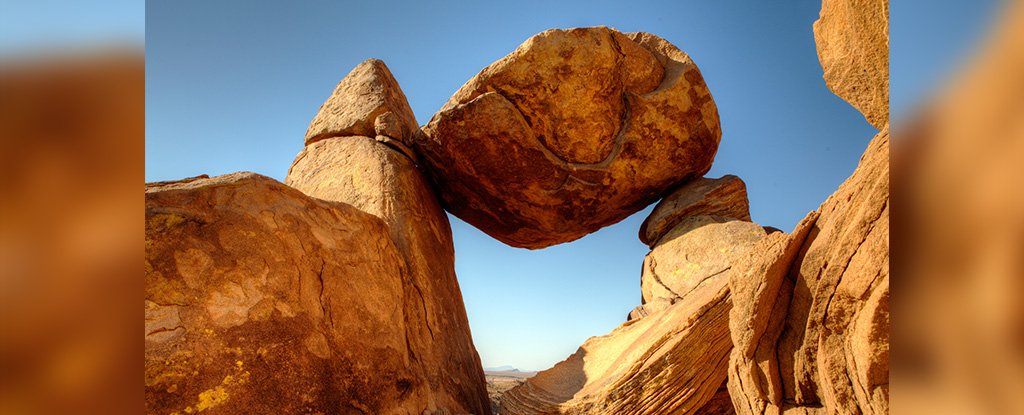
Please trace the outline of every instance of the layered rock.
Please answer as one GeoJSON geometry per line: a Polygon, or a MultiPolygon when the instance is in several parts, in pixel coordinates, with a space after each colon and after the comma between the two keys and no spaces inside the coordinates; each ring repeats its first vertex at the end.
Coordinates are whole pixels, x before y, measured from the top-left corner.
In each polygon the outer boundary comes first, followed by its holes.
{"type": "Polygon", "coordinates": [[[576,239],[631,215],[677,184],[701,177],[710,168],[721,134],[717,109],[698,68],[688,56],[664,40],[646,33],[624,34],[606,27],[548,31],[535,35],[509,55],[487,67],[466,83],[416,136],[415,145],[450,212],[501,241],[516,247],[540,248],[576,239]]]}
{"type": "Polygon", "coordinates": [[[723,393],[720,389],[726,378],[726,370],[731,343],[728,328],[729,299],[727,278],[716,278],[697,288],[687,296],[687,301],[677,303],[643,318],[625,323],[607,335],[590,338],[572,356],[535,376],[502,396],[502,414],[644,414],[697,413],[707,407],[709,411],[727,411],[722,404],[723,393]]]}
{"type": "Polygon", "coordinates": [[[744,221],[751,221],[745,183],[738,176],[726,175],[717,179],[702,178],[687,183],[674,190],[660,201],[641,225],[639,236],[641,241],[652,247],[667,233],[686,218],[703,215],[724,217],[744,221]]]}
{"type": "MultiPolygon", "coordinates": [[[[147,413],[192,413],[215,408],[224,413],[419,413],[444,405],[456,411],[484,413],[472,384],[439,389],[423,369],[423,360],[437,353],[422,331],[431,325],[422,315],[408,313],[411,306],[442,301],[410,291],[411,271],[383,220],[348,205],[315,199],[264,176],[243,173],[161,184],[146,187],[146,304],[145,376],[147,413]]],[[[457,374],[466,368],[453,361],[447,369],[457,374]]],[[[463,334],[438,332],[437,336],[463,334]]]]}
{"type": "Polygon", "coordinates": [[[786,411],[825,413],[888,413],[889,295],[889,133],[886,127],[871,142],[854,174],[789,236],[779,233],[772,234],[735,265],[731,285],[734,295],[734,308],[730,317],[731,335],[735,345],[730,362],[729,389],[737,412],[743,414],[780,413],[786,411]]]}
{"type": "Polygon", "coordinates": [[[383,135],[410,144],[417,125],[414,115],[402,90],[385,64],[378,59],[369,59],[356,66],[349,74],[340,81],[329,98],[320,108],[307,130],[304,143],[308,145],[325,138],[344,136],[370,136],[383,135]]]}
{"type": "Polygon", "coordinates": [[[728,280],[732,262],[766,235],[764,229],[755,223],[712,216],[693,216],[685,219],[663,237],[645,258],[641,279],[642,305],[631,313],[632,318],[640,317],[679,301],[685,301],[689,294],[702,285],[712,283],[719,279],[728,280]]]}
{"type": "Polygon", "coordinates": [[[889,0],[823,0],[819,18],[814,24],[813,29],[819,60],[824,70],[824,79],[831,90],[859,110],[871,124],[880,129],[889,123],[889,0]]]}

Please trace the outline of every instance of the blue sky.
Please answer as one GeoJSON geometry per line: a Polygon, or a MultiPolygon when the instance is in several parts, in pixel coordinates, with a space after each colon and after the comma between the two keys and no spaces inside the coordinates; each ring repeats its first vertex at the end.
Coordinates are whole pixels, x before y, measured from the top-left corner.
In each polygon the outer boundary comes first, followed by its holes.
{"type": "MultiPolygon", "coordinates": [[[[301,148],[306,127],[335,84],[355,65],[370,57],[384,59],[402,86],[420,123],[425,123],[456,89],[485,66],[507,54],[532,34],[551,28],[604,25],[627,31],[647,31],[667,39],[691,55],[702,71],[719,108],[723,129],[722,143],[710,175],[736,174],[747,182],[754,221],[789,231],[807,212],[815,209],[850,173],[875,131],[855,109],[830,93],[821,78],[811,28],[821,6],[818,0],[765,1],[563,2],[372,2],[305,1],[273,2],[175,0],[146,3],[147,107],[146,181],[248,170],[283,179],[291,160],[301,148]]],[[[509,248],[453,217],[457,269],[475,341],[485,366],[511,365],[525,369],[543,369],[568,356],[589,336],[605,334],[623,322],[628,311],[639,303],[640,267],[647,249],[636,236],[648,209],[576,242],[536,251],[509,248]]],[[[975,32],[990,6],[979,2],[953,7],[920,0],[894,2],[893,21],[911,14],[923,16],[921,25],[893,26],[893,52],[906,51],[907,60],[893,59],[893,112],[903,111],[945,72],[952,54],[970,44],[956,39],[975,32]],[[942,35],[929,38],[928,29],[942,35]]]]}

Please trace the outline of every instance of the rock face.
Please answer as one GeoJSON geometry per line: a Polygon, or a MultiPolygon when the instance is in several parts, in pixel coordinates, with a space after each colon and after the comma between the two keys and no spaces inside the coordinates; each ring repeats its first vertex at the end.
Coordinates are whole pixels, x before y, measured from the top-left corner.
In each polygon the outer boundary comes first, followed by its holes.
{"type": "Polygon", "coordinates": [[[727,278],[719,278],[699,287],[687,296],[687,301],[681,302],[637,320],[625,323],[607,335],[588,339],[575,354],[506,393],[502,398],[502,414],[646,414],[697,413],[707,407],[709,411],[723,411],[721,387],[726,378],[726,369],[731,345],[728,328],[729,299],[727,278]]]}
{"type": "Polygon", "coordinates": [[[311,144],[301,151],[289,171],[286,183],[315,198],[346,203],[382,219],[387,224],[389,233],[407,267],[406,295],[417,300],[405,303],[405,314],[424,324],[415,326],[416,336],[410,337],[410,344],[418,349],[414,359],[421,375],[430,381],[431,389],[456,399],[452,402],[438,401],[436,406],[459,412],[485,413],[479,406],[457,405],[465,402],[489,406],[482,367],[472,342],[467,318],[454,268],[454,253],[449,222],[426,181],[408,157],[369,137],[335,137],[311,144]]]}
{"type": "Polygon", "coordinates": [[[859,110],[871,124],[880,129],[889,123],[889,0],[823,0],[819,19],[814,24],[813,29],[819,60],[824,70],[824,79],[831,90],[859,110]]]}
{"type": "Polygon", "coordinates": [[[637,315],[643,315],[679,301],[684,301],[688,294],[702,285],[711,283],[718,279],[728,280],[732,262],[767,234],[762,227],[754,223],[711,216],[695,216],[683,220],[657,244],[645,258],[641,277],[642,311],[636,311],[637,315]]]}
{"type": "Polygon", "coordinates": [[[741,414],[779,413],[790,410],[811,413],[888,413],[889,297],[889,133],[886,127],[870,144],[854,174],[815,212],[810,214],[790,236],[774,232],[735,264],[731,280],[734,305],[730,318],[732,340],[735,346],[731,357],[728,386],[737,412],[741,414]]]}
{"type": "Polygon", "coordinates": [[[639,235],[642,242],[652,247],[668,232],[686,218],[701,215],[717,216],[750,222],[749,206],[745,184],[738,176],[727,175],[717,179],[702,178],[684,184],[662,199],[641,226],[639,235]]]}
{"type": "Polygon", "coordinates": [[[702,176],[711,166],[721,135],[717,108],[697,67],[687,55],[662,39],[646,33],[625,34],[604,27],[545,31],[531,38],[512,53],[484,69],[465,84],[415,137],[415,146],[437,186],[446,209],[501,241],[516,247],[539,248],[574,240],[615,222],[644,207],[673,186],[702,176]]]}
{"type": "Polygon", "coordinates": [[[388,68],[381,60],[370,59],[358,65],[338,84],[330,97],[321,107],[307,130],[305,137],[305,145],[331,137],[348,136],[370,136],[385,135],[410,145],[412,136],[417,129],[417,122],[404,94],[388,68]]]}
{"type": "MultiPolygon", "coordinates": [[[[153,185],[146,190],[146,404],[148,413],[196,412],[214,408],[225,413],[420,413],[444,406],[456,411],[486,413],[473,384],[438,386],[421,362],[435,354],[434,347],[422,332],[430,323],[420,314],[409,314],[410,309],[438,299],[423,296],[410,287],[411,271],[383,220],[348,205],[314,199],[269,178],[253,174],[239,174],[153,185]]],[[[454,361],[448,370],[464,370],[454,361]]]]}

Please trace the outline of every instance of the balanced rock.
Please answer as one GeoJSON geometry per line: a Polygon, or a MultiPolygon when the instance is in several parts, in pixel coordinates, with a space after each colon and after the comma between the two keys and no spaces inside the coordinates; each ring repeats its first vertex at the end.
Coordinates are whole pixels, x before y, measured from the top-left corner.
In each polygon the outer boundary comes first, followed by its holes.
{"type": "Polygon", "coordinates": [[[250,173],[150,185],[146,191],[145,399],[148,413],[191,413],[215,409],[223,413],[430,413],[437,411],[487,413],[486,394],[476,382],[456,383],[437,379],[473,379],[479,372],[479,362],[463,355],[448,362],[426,361],[452,355],[432,339],[454,336],[471,348],[468,331],[445,331],[445,326],[416,310],[451,307],[452,299],[413,286],[411,270],[383,220],[346,204],[315,199],[271,179],[250,173]],[[430,372],[441,365],[444,373],[430,372]]]}
{"type": "Polygon", "coordinates": [[[541,372],[504,394],[501,399],[502,414],[651,414],[729,413],[723,406],[723,390],[731,342],[729,338],[728,315],[730,307],[727,278],[712,280],[694,290],[687,299],[643,318],[625,323],[607,335],[589,338],[573,355],[549,369],[541,372]]]}
{"type": "Polygon", "coordinates": [[[305,137],[305,145],[331,137],[350,136],[368,136],[385,135],[410,145],[413,133],[418,129],[418,124],[404,94],[388,68],[381,60],[369,59],[356,66],[349,74],[340,81],[329,98],[320,108],[307,130],[305,137]]]}
{"type": "Polygon", "coordinates": [[[889,0],[823,0],[819,19],[812,25],[819,59],[824,72],[825,82],[834,93],[851,104],[861,112],[871,124],[880,129],[889,123],[889,0]]]}
{"type": "Polygon", "coordinates": [[[622,219],[654,201],[669,188],[700,177],[710,169],[721,135],[717,108],[698,68],[687,55],[661,38],[645,33],[623,33],[604,27],[563,30],[549,30],[532,37],[512,53],[484,69],[457,91],[416,137],[414,145],[437,186],[446,210],[494,237],[515,247],[540,248],[573,240],[622,219]]]}
{"type": "Polygon", "coordinates": [[[732,262],[766,235],[764,229],[755,223],[711,216],[696,216],[685,219],[669,232],[645,257],[641,280],[642,308],[654,311],[672,303],[686,300],[687,296],[697,288],[718,279],[728,280],[732,262]]]}
{"type": "Polygon", "coordinates": [[[884,414],[889,412],[889,134],[887,126],[871,142],[854,173],[820,207],[801,222],[790,236],[775,232],[752,250],[748,256],[735,264],[731,282],[734,304],[730,319],[732,341],[736,346],[732,352],[728,386],[737,412],[741,414],[779,413],[783,412],[884,414]]]}
{"type": "Polygon", "coordinates": [[[717,179],[701,178],[682,185],[663,198],[642,224],[640,230],[640,240],[652,247],[668,232],[686,218],[703,215],[717,216],[750,222],[749,204],[745,184],[738,176],[727,175],[717,179]]]}

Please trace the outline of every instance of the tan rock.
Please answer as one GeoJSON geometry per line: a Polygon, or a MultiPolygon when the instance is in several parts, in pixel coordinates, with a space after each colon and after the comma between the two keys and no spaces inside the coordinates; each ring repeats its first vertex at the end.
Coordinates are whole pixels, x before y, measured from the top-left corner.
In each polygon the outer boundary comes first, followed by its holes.
{"type": "Polygon", "coordinates": [[[574,240],[636,212],[675,185],[698,178],[710,168],[721,134],[717,109],[697,67],[687,55],[659,37],[644,33],[623,34],[606,27],[548,31],[535,35],[509,55],[487,67],[466,83],[416,136],[415,145],[450,212],[509,245],[534,249],[574,240]]]}
{"type": "Polygon", "coordinates": [[[889,123],[889,0],[823,0],[819,19],[812,25],[819,59],[823,69],[825,82],[834,93],[858,109],[872,125],[880,129],[889,123]]]}
{"type": "Polygon", "coordinates": [[[407,144],[411,143],[412,134],[418,129],[418,124],[403,92],[384,62],[376,59],[369,59],[356,66],[348,75],[339,82],[332,94],[321,107],[305,133],[305,145],[330,137],[387,135],[407,144]]]}
{"type": "Polygon", "coordinates": [[[775,232],[752,250],[750,255],[736,263],[732,281],[734,308],[730,317],[732,339],[736,346],[731,356],[729,389],[737,412],[741,414],[778,413],[791,410],[809,413],[888,413],[889,295],[889,134],[887,126],[873,139],[855,171],[819,209],[808,216],[788,238],[775,232]]]}
{"type": "Polygon", "coordinates": [[[658,301],[678,302],[686,301],[689,294],[702,285],[713,283],[719,279],[728,280],[732,262],[765,236],[765,230],[760,226],[753,223],[712,216],[697,216],[684,219],[664,237],[645,258],[641,280],[642,305],[647,308],[649,304],[655,307],[652,311],[664,307],[658,301]]]}
{"type": "Polygon", "coordinates": [[[479,373],[479,362],[471,359],[448,361],[444,375],[430,372],[446,345],[433,343],[433,337],[457,337],[471,348],[467,332],[444,332],[446,326],[410,309],[450,305],[451,298],[432,297],[439,292],[419,291],[412,283],[412,269],[384,221],[346,204],[315,199],[271,179],[250,173],[148,186],[146,193],[146,311],[145,376],[147,413],[198,412],[216,408],[221,413],[432,413],[437,411],[487,413],[485,392],[474,382],[458,384],[442,379],[472,379],[479,373]]]}
{"type": "Polygon", "coordinates": [[[726,378],[726,367],[731,346],[728,330],[729,296],[727,279],[716,279],[696,290],[684,301],[640,319],[625,323],[607,335],[589,338],[573,355],[549,369],[541,372],[502,396],[502,414],[638,414],[703,413],[705,406],[709,413],[720,413],[722,397],[721,386],[726,378]]]}
{"type": "Polygon", "coordinates": [[[408,157],[369,137],[335,137],[311,144],[300,152],[288,173],[286,184],[319,199],[346,203],[385,220],[391,237],[408,267],[408,294],[421,300],[410,304],[404,312],[426,322],[411,341],[424,350],[418,356],[423,373],[436,389],[454,388],[451,392],[470,391],[486,399],[486,385],[481,365],[470,335],[469,326],[454,268],[454,251],[448,219],[426,181],[408,157]]]}
{"type": "Polygon", "coordinates": [[[717,179],[702,178],[684,184],[663,198],[642,224],[639,235],[642,242],[653,247],[663,235],[672,229],[684,219],[688,217],[706,215],[725,217],[749,222],[751,220],[745,183],[738,176],[727,175],[717,179]]]}

